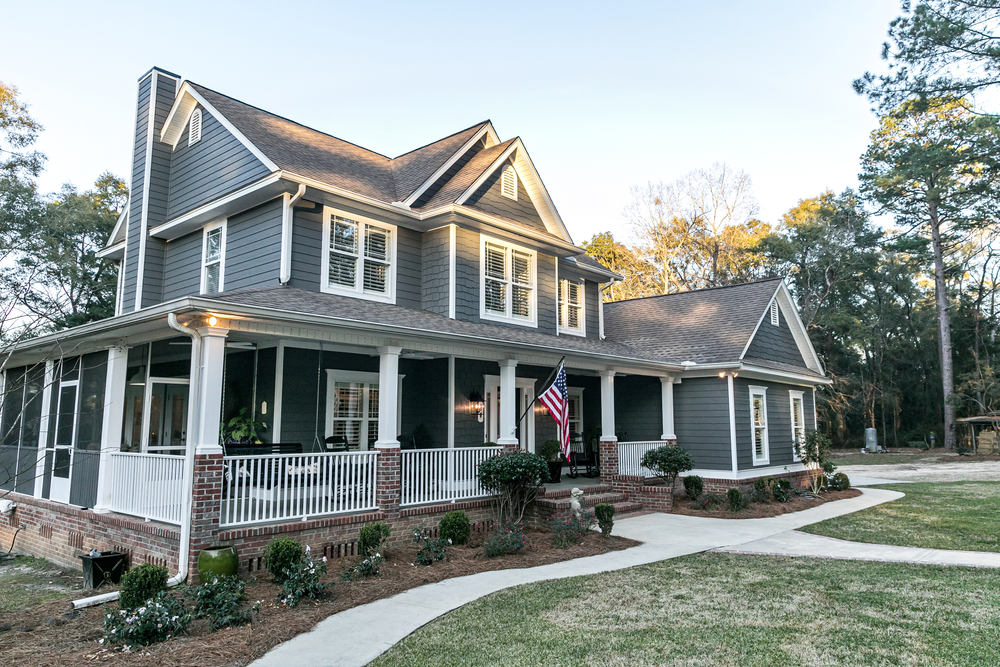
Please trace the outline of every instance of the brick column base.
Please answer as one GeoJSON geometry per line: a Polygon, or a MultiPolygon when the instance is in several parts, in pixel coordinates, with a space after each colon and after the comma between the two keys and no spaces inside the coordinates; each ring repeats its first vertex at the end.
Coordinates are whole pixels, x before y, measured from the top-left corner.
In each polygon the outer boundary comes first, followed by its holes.
{"type": "Polygon", "coordinates": [[[201,550],[216,545],[219,528],[223,481],[223,456],[221,452],[195,455],[190,544],[188,559],[190,581],[196,581],[198,576],[197,565],[198,556],[201,550]]]}
{"type": "Polygon", "coordinates": [[[386,518],[391,521],[400,518],[401,490],[401,451],[398,447],[378,448],[378,453],[376,475],[376,501],[381,510],[386,514],[386,518]]]}
{"type": "Polygon", "coordinates": [[[610,484],[618,477],[619,471],[618,444],[617,437],[606,438],[602,437],[599,442],[599,461],[600,477],[602,482],[610,484]]]}
{"type": "Polygon", "coordinates": [[[517,442],[513,444],[506,444],[502,445],[502,454],[508,454],[518,452],[520,451],[520,446],[517,442]]]}

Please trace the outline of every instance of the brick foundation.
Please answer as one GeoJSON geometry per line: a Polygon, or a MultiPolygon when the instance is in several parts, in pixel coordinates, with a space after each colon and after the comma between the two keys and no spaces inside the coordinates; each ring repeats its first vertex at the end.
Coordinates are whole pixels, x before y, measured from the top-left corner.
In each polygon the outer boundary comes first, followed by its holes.
{"type": "MultiPolygon", "coordinates": [[[[816,471],[805,470],[796,472],[771,475],[763,475],[755,477],[737,480],[718,478],[703,477],[703,492],[723,494],[727,492],[729,488],[737,487],[746,492],[752,489],[755,481],[761,478],[788,478],[793,488],[808,488],[816,471]]],[[[683,478],[678,478],[674,492],[683,493],[683,478]]]]}

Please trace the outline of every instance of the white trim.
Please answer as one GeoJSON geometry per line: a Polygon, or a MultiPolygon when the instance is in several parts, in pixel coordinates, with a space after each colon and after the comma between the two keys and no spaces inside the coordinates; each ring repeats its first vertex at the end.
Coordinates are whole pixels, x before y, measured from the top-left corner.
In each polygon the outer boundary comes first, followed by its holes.
{"type": "MultiPolygon", "coordinates": [[[[49,426],[52,413],[51,400],[51,392],[54,379],[53,369],[54,365],[52,360],[45,360],[44,383],[42,394],[42,409],[37,446],[37,455],[33,493],[34,497],[41,498],[43,493],[45,470],[45,452],[48,442],[49,426]]],[[[0,376],[0,396],[3,396],[3,376],[0,376]]]]}
{"type": "Polygon", "coordinates": [[[487,143],[487,147],[501,143],[490,121],[486,121],[483,127],[478,131],[408,197],[400,203],[409,209],[419,198],[422,194],[442,176],[469,150],[486,135],[493,143],[487,143]]]}
{"type": "Polygon", "coordinates": [[[731,465],[732,471],[735,475],[738,470],[738,446],[736,430],[735,401],[735,394],[734,379],[731,374],[727,374],[728,403],[729,413],[729,424],[731,452],[731,465]]]}
{"type": "Polygon", "coordinates": [[[321,260],[321,278],[320,291],[393,304],[396,300],[396,280],[398,261],[397,247],[398,227],[394,225],[344,211],[325,205],[323,209],[321,260]],[[357,224],[357,249],[355,269],[355,284],[353,288],[337,285],[331,285],[329,281],[329,259],[332,230],[332,219],[334,215],[357,224]],[[386,292],[382,294],[364,290],[365,230],[369,225],[388,232],[389,238],[389,260],[387,264],[386,292]]]}
{"type": "Polygon", "coordinates": [[[281,246],[279,277],[279,283],[284,284],[289,282],[291,278],[292,252],[294,220],[294,205],[305,195],[306,185],[300,184],[295,194],[286,193],[282,194],[282,211],[281,246]]]}
{"type": "Polygon", "coordinates": [[[581,279],[578,281],[567,278],[559,279],[557,274],[556,282],[557,290],[557,336],[562,334],[586,337],[586,279],[581,279]],[[575,329],[561,324],[558,320],[568,321],[568,304],[564,303],[562,285],[563,281],[568,285],[571,283],[579,285],[580,304],[579,327],[575,329]]]}
{"type": "Polygon", "coordinates": [[[738,360],[743,360],[760,327],[770,312],[771,303],[777,302],[780,310],[784,315],[806,367],[818,373],[824,374],[823,367],[810,340],[804,324],[799,316],[798,311],[784,282],[780,282],[770,300],[767,308],[760,316],[752,334],[746,342],[738,360]]]}
{"type": "Polygon", "coordinates": [[[800,401],[801,406],[800,415],[802,420],[801,429],[804,437],[807,428],[804,404],[804,392],[800,390],[789,390],[790,421],[792,442],[793,444],[792,451],[793,461],[799,461],[800,458],[795,447],[795,442],[797,437],[795,419],[795,403],[796,399],[800,401]]]}
{"type": "MultiPolygon", "coordinates": [[[[483,393],[484,401],[492,395],[492,405],[488,405],[486,410],[488,417],[483,421],[484,427],[484,442],[492,442],[503,444],[498,442],[505,439],[501,432],[501,415],[498,409],[501,387],[501,375],[484,375],[484,384],[483,393]]],[[[522,404],[515,404],[514,423],[515,433],[521,425],[518,421],[524,409],[524,401],[535,399],[535,387],[538,380],[534,378],[520,377],[515,375],[514,380],[515,397],[517,389],[522,390],[522,404]]],[[[532,453],[536,450],[535,431],[535,416],[532,408],[524,416],[521,431],[521,438],[515,442],[519,446],[532,453]]],[[[512,434],[508,439],[514,439],[512,434]]]]}
{"type": "Polygon", "coordinates": [[[456,407],[455,400],[456,396],[455,379],[455,355],[448,355],[448,401],[447,424],[447,447],[452,450],[455,446],[455,413],[456,407]]]}
{"type": "Polygon", "coordinates": [[[813,423],[812,427],[814,430],[818,430],[817,412],[816,401],[816,388],[814,385],[812,388],[812,401],[813,423]]]}
{"type": "Polygon", "coordinates": [[[580,434],[582,436],[584,432],[585,426],[583,399],[584,387],[575,387],[567,386],[567,393],[570,399],[579,399],[578,414],[579,429],[575,431],[571,430],[571,433],[575,432],[580,434]]]}
{"type": "Polygon", "coordinates": [[[202,137],[203,114],[201,108],[195,107],[192,111],[188,120],[188,147],[200,141],[202,137]],[[195,121],[197,118],[197,137],[195,137],[195,121]]]}
{"type": "Polygon", "coordinates": [[[114,315],[119,315],[123,313],[124,287],[124,257],[118,264],[115,297],[115,304],[114,315]]]}
{"type": "Polygon", "coordinates": [[[799,472],[807,470],[806,466],[801,463],[795,463],[783,466],[777,466],[761,467],[737,471],[696,468],[686,472],[682,476],[698,475],[704,478],[715,479],[740,480],[768,476],[799,472]]]}
{"type": "MultiPolygon", "coordinates": [[[[380,372],[349,371],[333,368],[326,368],[326,374],[327,382],[324,409],[324,439],[333,432],[334,418],[332,410],[334,385],[338,382],[361,383],[378,387],[381,395],[380,372]]],[[[362,419],[365,423],[365,429],[359,441],[359,451],[369,451],[368,440],[372,434],[369,428],[374,428],[376,437],[372,449],[377,447],[379,423],[379,417],[369,418],[369,398],[366,391],[361,408],[362,419]]],[[[396,435],[401,431],[402,409],[402,382],[405,376],[397,373],[396,435]]]]}
{"type": "Polygon", "coordinates": [[[106,247],[96,252],[95,256],[99,258],[106,258],[117,253],[118,251],[122,251],[124,260],[124,253],[126,244],[124,241],[118,243],[113,246],[106,247]]]}
{"type": "Polygon", "coordinates": [[[97,255],[102,257],[101,253],[105,253],[111,251],[113,247],[117,247],[123,244],[127,241],[127,236],[120,241],[116,241],[119,233],[126,220],[130,204],[130,200],[127,199],[122,211],[116,220],[116,222],[108,241],[104,249],[98,251],[97,255]]]}
{"type": "MultiPolygon", "coordinates": [[[[191,220],[199,217],[209,215],[215,210],[253,192],[274,184],[281,180],[280,174],[272,174],[229,194],[198,207],[178,217],[163,223],[149,230],[148,235],[158,237],[191,220]]],[[[275,194],[269,200],[279,196],[275,194]]],[[[163,237],[168,239],[171,237],[163,237]]]]}
{"type": "Polygon", "coordinates": [[[529,327],[537,327],[538,320],[537,295],[538,290],[537,271],[538,255],[536,251],[504,240],[480,234],[479,295],[480,315],[481,319],[529,327]],[[504,283],[507,287],[505,302],[505,316],[486,310],[486,247],[488,243],[504,248],[504,254],[505,274],[504,283]],[[516,251],[530,256],[531,266],[531,297],[529,301],[530,314],[527,318],[518,317],[512,314],[513,292],[511,288],[513,284],[513,254],[516,251]]]}
{"type": "Polygon", "coordinates": [[[749,390],[750,408],[751,444],[752,462],[753,466],[769,465],[769,424],[766,394],[768,387],[759,385],[750,385],[749,390]],[[763,424],[759,426],[755,425],[754,414],[754,400],[757,396],[762,399],[762,408],[763,424]],[[758,428],[762,430],[762,446],[763,452],[761,456],[757,456],[755,435],[758,428]]]}
{"type": "Polygon", "coordinates": [[[152,149],[154,137],[154,129],[158,76],[158,72],[154,70],[151,77],[147,126],[142,199],[141,204],[139,239],[134,309],[139,311],[142,307],[142,297],[144,277],[144,266],[148,217],[152,149]]]}
{"type": "Polygon", "coordinates": [[[452,223],[449,227],[449,297],[448,316],[452,319],[456,319],[456,311],[457,299],[456,295],[457,273],[456,265],[457,255],[457,226],[452,223]]]}
{"type": "Polygon", "coordinates": [[[273,415],[272,420],[272,442],[281,443],[281,438],[283,394],[284,358],[285,341],[279,340],[276,347],[275,377],[273,415]]]}
{"type": "Polygon", "coordinates": [[[201,274],[200,287],[200,295],[207,295],[207,272],[208,264],[206,263],[207,241],[209,233],[221,228],[220,237],[220,257],[216,261],[219,266],[219,270],[218,291],[211,294],[217,294],[224,291],[224,284],[226,257],[227,235],[227,219],[223,219],[203,226],[203,240],[201,254],[200,270],[201,274]]]}

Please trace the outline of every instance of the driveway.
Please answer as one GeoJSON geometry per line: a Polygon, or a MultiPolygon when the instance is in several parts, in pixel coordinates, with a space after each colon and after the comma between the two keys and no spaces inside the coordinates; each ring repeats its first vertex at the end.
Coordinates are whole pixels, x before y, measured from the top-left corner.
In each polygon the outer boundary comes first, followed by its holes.
{"type": "Polygon", "coordinates": [[[890,483],[894,481],[917,482],[993,481],[1000,481],[1000,461],[982,461],[957,463],[943,462],[927,462],[898,464],[858,465],[839,466],[837,470],[846,473],[855,485],[864,485],[890,483]]]}

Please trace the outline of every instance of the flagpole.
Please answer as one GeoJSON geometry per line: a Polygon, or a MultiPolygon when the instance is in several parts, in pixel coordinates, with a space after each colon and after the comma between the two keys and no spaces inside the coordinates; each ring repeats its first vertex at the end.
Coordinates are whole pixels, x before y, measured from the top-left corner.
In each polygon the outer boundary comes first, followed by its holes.
{"type": "MultiPolygon", "coordinates": [[[[549,383],[563,365],[566,358],[564,354],[553,370],[542,384],[543,392],[549,383]]],[[[534,398],[521,415],[519,419],[515,423],[515,429],[521,422],[529,411],[531,410],[540,393],[536,391],[534,398]]]]}

